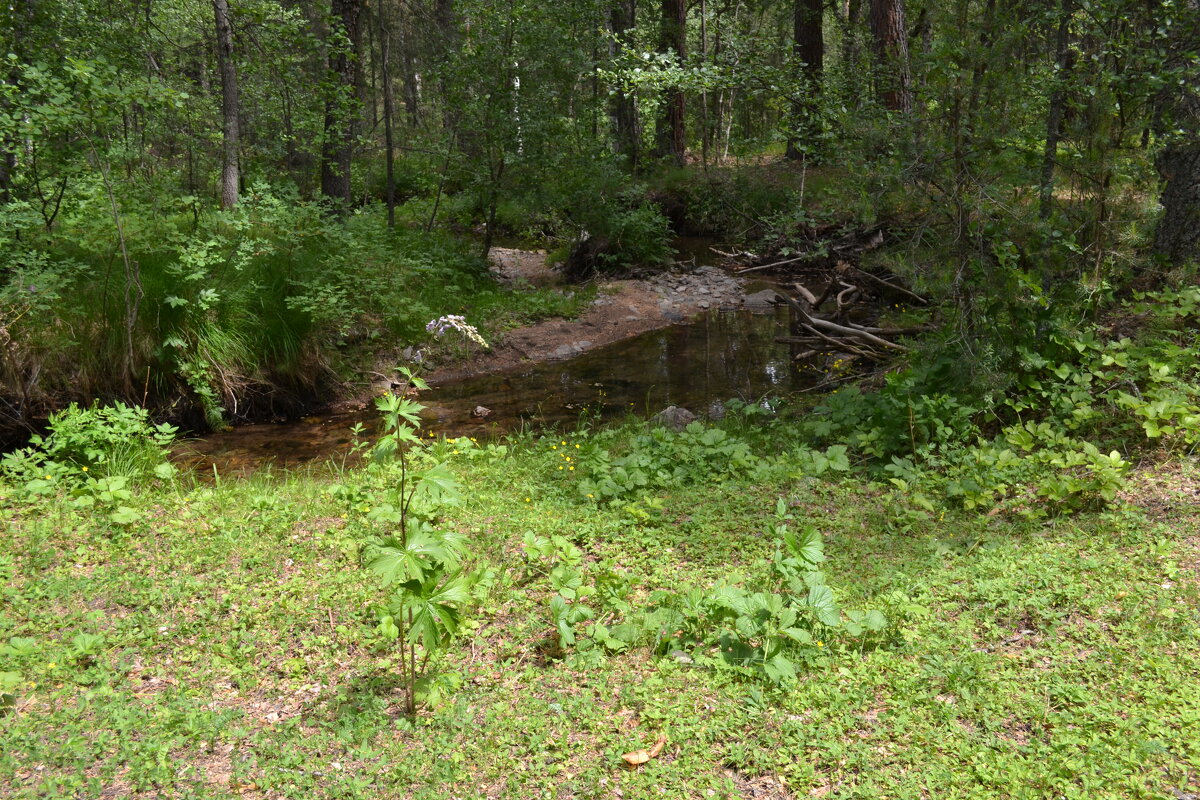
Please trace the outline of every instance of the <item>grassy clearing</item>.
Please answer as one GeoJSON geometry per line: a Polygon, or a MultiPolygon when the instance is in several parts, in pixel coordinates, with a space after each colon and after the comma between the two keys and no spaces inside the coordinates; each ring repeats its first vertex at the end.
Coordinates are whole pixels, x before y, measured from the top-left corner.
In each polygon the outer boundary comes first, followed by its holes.
{"type": "Polygon", "coordinates": [[[1193,460],[1168,460],[1139,471],[1115,509],[1035,522],[952,510],[904,519],[884,488],[853,476],[824,481],[797,475],[781,459],[752,477],[697,481],[659,494],[662,506],[593,505],[580,496],[560,453],[587,438],[518,439],[506,455],[445,451],[467,492],[447,522],[464,533],[495,579],[466,612],[466,628],[441,666],[443,694],[411,721],[401,715],[393,657],[375,629],[381,592],[358,558],[369,525],[359,501],[335,490],[358,479],[326,467],[211,485],[184,478],[138,490],[129,502],[144,515],[129,525],[80,511],[61,496],[30,505],[0,487],[4,524],[0,671],[19,675],[4,722],[0,794],[10,797],[881,797],[1171,798],[1200,790],[1200,473],[1193,460]],[[635,605],[657,589],[712,585],[723,577],[754,587],[775,544],[765,532],[778,497],[825,535],[829,580],[845,607],[903,595],[888,606],[893,633],[875,648],[838,638],[787,692],[643,648],[618,654],[558,648],[548,608],[552,585],[520,552],[524,532],[564,535],[583,551],[583,570],[600,565],[630,579],[635,605]],[[661,731],[669,740],[661,755],[634,771],[624,767],[620,754],[653,744],[661,731]]]}

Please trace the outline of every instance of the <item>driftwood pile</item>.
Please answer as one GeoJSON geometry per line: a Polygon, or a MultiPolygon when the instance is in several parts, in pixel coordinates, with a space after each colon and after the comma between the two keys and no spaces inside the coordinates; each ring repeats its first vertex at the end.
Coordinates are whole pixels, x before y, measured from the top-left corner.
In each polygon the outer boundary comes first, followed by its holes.
{"type": "Polygon", "coordinates": [[[843,353],[877,361],[908,349],[895,338],[933,330],[931,326],[884,328],[862,323],[864,319],[878,316],[874,311],[881,302],[895,301],[924,306],[929,304],[926,299],[902,285],[896,276],[877,274],[857,265],[862,255],[885,243],[886,229],[882,223],[847,232],[833,227],[809,230],[806,253],[790,253],[785,257],[763,257],[750,253],[717,253],[742,261],[759,261],[734,271],[739,275],[770,270],[787,276],[775,293],[792,309],[791,335],[777,337],[776,341],[797,345],[795,360],[803,360],[829,353],[843,353]],[[823,287],[814,292],[808,286],[823,287]]]}
{"type": "Polygon", "coordinates": [[[862,288],[853,284],[840,280],[830,282],[819,298],[800,283],[793,283],[789,285],[797,296],[776,289],[776,294],[788,304],[792,311],[792,335],[776,337],[776,341],[803,346],[808,349],[795,353],[794,360],[803,360],[822,353],[843,352],[873,360],[877,360],[899,352],[905,352],[909,349],[892,338],[931,330],[929,326],[901,328],[886,328],[864,325],[851,321],[848,314],[850,306],[862,296],[862,288]],[[831,294],[837,305],[832,317],[818,312],[831,294]]]}

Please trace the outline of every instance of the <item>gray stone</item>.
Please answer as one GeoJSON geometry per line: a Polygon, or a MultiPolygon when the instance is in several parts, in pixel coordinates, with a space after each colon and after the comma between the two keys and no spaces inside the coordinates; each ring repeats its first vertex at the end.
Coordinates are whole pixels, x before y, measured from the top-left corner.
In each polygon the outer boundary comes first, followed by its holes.
{"type": "Polygon", "coordinates": [[[769,310],[776,302],[777,293],[773,290],[763,290],[747,295],[744,299],[744,304],[747,309],[754,310],[769,310]]]}
{"type": "Polygon", "coordinates": [[[678,432],[683,430],[687,425],[696,420],[696,415],[686,409],[677,407],[672,405],[653,417],[651,421],[655,423],[671,429],[678,432]]]}

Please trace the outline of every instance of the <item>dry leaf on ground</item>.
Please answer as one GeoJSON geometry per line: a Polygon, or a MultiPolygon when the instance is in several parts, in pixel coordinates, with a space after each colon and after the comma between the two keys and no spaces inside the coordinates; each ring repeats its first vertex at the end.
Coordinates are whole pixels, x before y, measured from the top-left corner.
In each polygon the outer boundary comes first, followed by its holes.
{"type": "Polygon", "coordinates": [[[649,749],[640,749],[622,755],[622,759],[631,766],[637,766],[643,764],[659,755],[666,742],[666,734],[661,734],[653,747],[649,749]]]}

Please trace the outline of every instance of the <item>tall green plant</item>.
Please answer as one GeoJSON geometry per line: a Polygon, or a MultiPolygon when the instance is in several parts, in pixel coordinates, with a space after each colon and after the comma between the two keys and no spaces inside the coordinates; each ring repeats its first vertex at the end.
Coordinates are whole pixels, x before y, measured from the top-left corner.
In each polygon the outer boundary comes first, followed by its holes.
{"type": "MultiPolygon", "coordinates": [[[[390,593],[377,629],[384,638],[395,643],[400,653],[399,672],[407,714],[416,713],[419,684],[432,661],[443,652],[458,630],[463,606],[468,602],[474,578],[462,572],[463,536],[438,527],[434,513],[439,506],[457,497],[458,487],[443,463],[419,470],[415,451],[425,447],[417,434],[422,405],[407,396],[388,393],[377,400],[377,408],[382,412],[384,431],[372,454],[376,464],[392,469],[397,479],[384,502],[373,508],[368,518],[391,529],[368,540],[362,554],[363,563],[380,578],[383,588],[390,593]]],[[[414,389],[427,388],[423,381],[408,374],[414,389]]]]}

